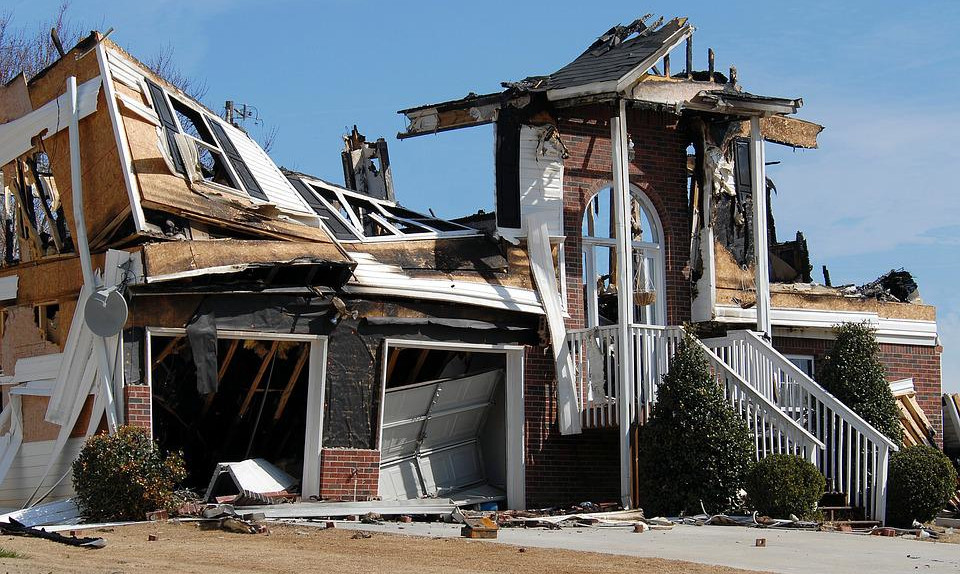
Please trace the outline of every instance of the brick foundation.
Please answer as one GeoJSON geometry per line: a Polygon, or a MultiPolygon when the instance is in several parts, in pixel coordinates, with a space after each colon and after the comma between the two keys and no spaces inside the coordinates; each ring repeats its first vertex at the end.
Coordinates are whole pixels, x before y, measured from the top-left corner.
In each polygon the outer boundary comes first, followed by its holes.
{"type": "MultiPolygon", "coordinates": [[[[943,347],[937,346],[906,345],[881,343],[879,357],[885,368],[888,382],[912,377],[917,394],[917,401],[936,431],[935,437],[938,445],[942,446],[941,373],[940,355],[943,347]]],[[[816,366],[833,346],[833,340],[786,337],[774,337],[774,346],[783,354],[813,355],[816,366]]]]}
{"type": "Polygon", "coordinates": [[[370,500],[378,495],[378,485],[380,458],[380,452],[376,450],[344,449],[323,449],[321,455],[320,484],[320,498],[341,501],[370,500]]]}

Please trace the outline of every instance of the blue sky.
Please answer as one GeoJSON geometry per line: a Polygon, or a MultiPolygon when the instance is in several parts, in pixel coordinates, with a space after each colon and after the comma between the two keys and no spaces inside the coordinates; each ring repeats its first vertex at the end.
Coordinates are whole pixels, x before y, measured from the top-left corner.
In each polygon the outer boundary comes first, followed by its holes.
{"type": "MultiPolygon", "coordinates": [[[[755,93],[805,99],[799,116],[826,125],[819,151],[795,151],[769,144],[768,159],[783,162],[768,169],[780,192],[772,201],[781,238],[803,229],[809,244],[818,280],[820,265],[828,265],[834,284],[868,282],[889,269],[903,267],[914,273],[925,301],[936,306],[943,346],[943,388],[960,393],[960,204],[952,169],[960,164],[960,110],[954,102],[960,90],[960,2],[844,2],[691,2],[601,3],[555,0],[549,3],[489,2],[246,1],[232,0],[117,2],[75,0],[69,14],[86,28],[115,28],[113,39],[144,60],[170,42],[182,72],[207,80],[206,105],[219,111],[227,98],[256,106],[265,125],[278,127],[278,138],[272,154],[279,164],[341,182],[340,139],[355,122],[367,136],[388,138],[399,200],[408,206],[450,217],[493,207],[492,130],[487,127],[398,141],[392,137],[404,127],[397,109],[499,89],[499,82],[553,71],[575,57],[591,40],[615,23],[626,23],[645,12],[688,16],[697,28],[694,44],[697,68],[705,68],[707,47],[716,50],[718,70],[737,65],[741,85],[755,93]]],[[[18,23],[38,22],[55,12],[59,0],[5,0],[18,23]]]]}

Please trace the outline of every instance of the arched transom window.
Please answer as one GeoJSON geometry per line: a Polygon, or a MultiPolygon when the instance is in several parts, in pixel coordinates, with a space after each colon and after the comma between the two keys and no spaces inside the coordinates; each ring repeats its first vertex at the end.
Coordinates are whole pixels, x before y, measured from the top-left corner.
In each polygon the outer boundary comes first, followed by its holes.
{"type": "MultiPolygon", "coordinates": [[[[598,192],[587,205],[582,222],[583,280],[587,327],[615,324],[618,320],[617,273],[614,196],[611,188],[607,187],[598,192]]],[[[662,227],[652,203],[641,190],[631,187],[631,218],[630,227],[633,251],[631,260],[634,291],[632,299],[634,308],[632,321],[636,323],[661,325],[665,323],[664,305],[663,252],[662,227]]]]}

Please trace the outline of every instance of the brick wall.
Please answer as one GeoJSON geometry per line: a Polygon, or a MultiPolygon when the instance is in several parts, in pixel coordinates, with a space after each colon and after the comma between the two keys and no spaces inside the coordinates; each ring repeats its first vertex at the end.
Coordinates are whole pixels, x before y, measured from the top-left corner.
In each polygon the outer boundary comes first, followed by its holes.
{"type": "MultiPolygon", "coordinates": [[[[879,357],[885,368],[887,381],[893,381],[908,378],[913,378],[918,403],[935,429],[937,443],[942,446],[942,428],[940,356],[943,348],[939,346],[905,345],[881,343],[879,357]]],[[[833,345],[832,340],[783,337],[774,337],[774,346],[784,354],[814,355],[815,365],[820,362],[833,345]]]]}
{"type": "Polygon", "coordinates": [[[321,455],[320,484],[320,498],[324,499],[349,501],[358,500],[369,500],[377,496],[380,458],[380,452],[376,450],[346,449],[323,449],[321,455]]]}
{"type": "Polygon", "coordinates": [[[125,413],[126,424],[143,428],[152,432],[151,424],[152,424],[151,410],[152,406],[151,393],[151,388],[147,385],[128,385],[124,387],[125,413]]]}
{"type": "MultiPolygon", "coordinates": [[[[630,182],[641,189],[653,203],[664,231],[662,246],[665,256],[667,323],[675,325],[690,320],[690,285],[684,274],[689,261],[689,238],[690,226],[686,164],[687,134],[676,125],[676,115],[640,110],[628,110],[628,134],[634,145],[634,158],[630,166],[630,182]]],[[[573,114],[557,119],[560,135],[570,154],[564,162],[564,210],[565,256],[568,293],[569,328],[579,328],[584,326],[584,305],[582,283],[581,229],[585,208],[596,193],[612,184],[612,165],[609,118],[614,109],[605,105],[574,108],[573,114]]]]}
{"type": "Polygon", "coordinates": [[[527,504],[532,508],[568,503],[611,501],[619,501],[619,445],[616,430],[586,430],[580,435],[561,436],[558,430],[555,391],[556,387],[552,352],[544,345],[526,348],[524,380],[526,492],[527,504]]]}

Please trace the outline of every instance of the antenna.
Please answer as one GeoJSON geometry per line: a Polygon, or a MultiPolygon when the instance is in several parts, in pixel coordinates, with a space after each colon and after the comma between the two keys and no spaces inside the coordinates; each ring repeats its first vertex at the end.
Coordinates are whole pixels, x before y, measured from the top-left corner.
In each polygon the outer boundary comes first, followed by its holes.
{"type": "Polygon", "coordinates": [[[128,308],[126,300],[116,287],[99,289],[90,295],[84,305],[85,323],[94,334],[105,338],[117,335],[122,329],[127,320],[128,308]]]}

